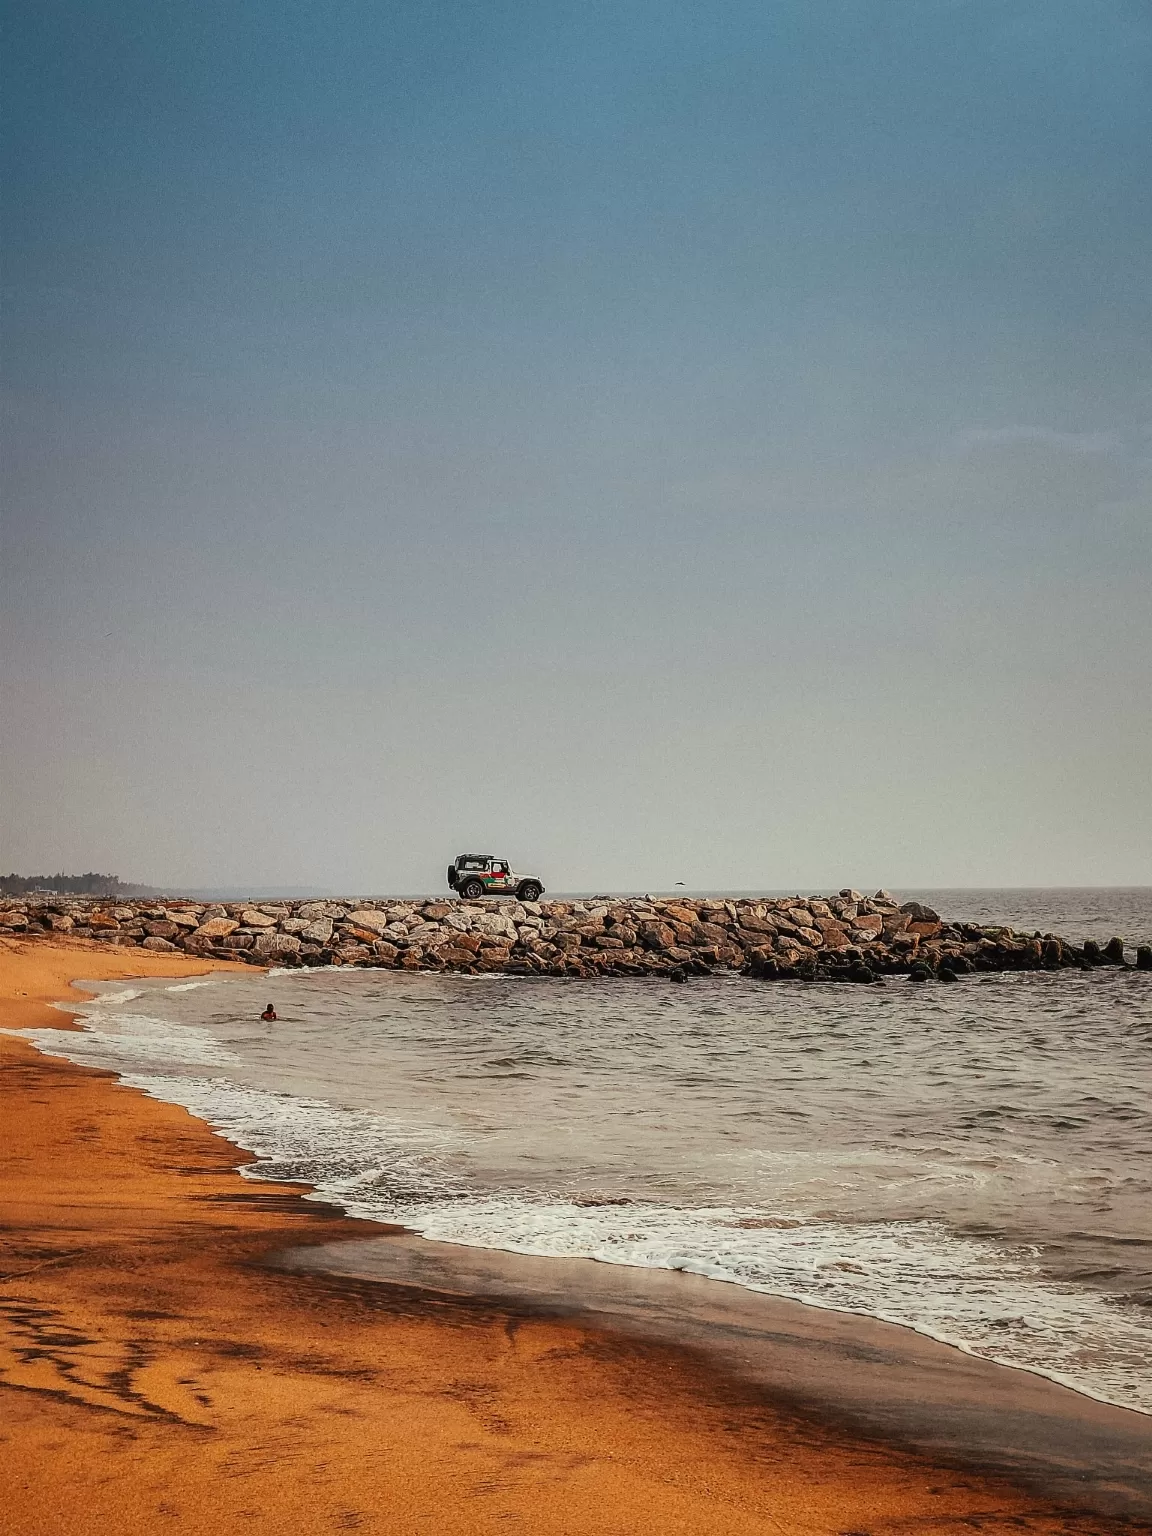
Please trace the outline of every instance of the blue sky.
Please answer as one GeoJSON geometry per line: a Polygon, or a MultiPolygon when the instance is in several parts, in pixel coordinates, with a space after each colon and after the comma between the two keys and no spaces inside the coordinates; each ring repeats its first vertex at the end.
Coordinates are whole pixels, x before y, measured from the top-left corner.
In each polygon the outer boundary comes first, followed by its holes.
{"type": "Polygon", "coordinates": [[[445,854],[481,841],[539,867],[554,886],[1152,882],[1151,604],[1152,15],[1138,3],[424,4],[49,4],[12,10],[7,29],[4,349],[7,469],[4,551],[6,865],[110,868],[137,880],[410,888],[436,882],[445,854]]]}

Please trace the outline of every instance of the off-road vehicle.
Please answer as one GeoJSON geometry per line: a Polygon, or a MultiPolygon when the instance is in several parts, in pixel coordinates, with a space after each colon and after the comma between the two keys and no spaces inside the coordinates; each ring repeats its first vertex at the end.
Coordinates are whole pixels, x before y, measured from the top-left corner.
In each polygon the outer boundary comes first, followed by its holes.
{"type": "Polygon", "coordinates": [[[448,885],[462,898],[471,900],[487,895],[513,895],[522,901],[537,901],[545,889],[537,877],[516,875],[508,861],[485,854],[460,854],[447,870],[448,885]]]}

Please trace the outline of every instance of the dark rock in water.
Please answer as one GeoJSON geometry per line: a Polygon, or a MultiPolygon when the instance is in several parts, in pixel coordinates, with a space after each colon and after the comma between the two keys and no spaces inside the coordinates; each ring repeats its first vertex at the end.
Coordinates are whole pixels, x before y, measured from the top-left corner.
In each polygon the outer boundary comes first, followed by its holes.
{"type": "Polygon", "coordinates": [[[1042,949],[1042,965],[1048,969],[1055,969],[1060,966],[1063,956],[1063,947],[1058,939],[1050,938],[1044,942],[1042,949]]]}
{"type": "Polygon", "coordinates": [[[911,967],[909,973],[909,980],[914,983],[924,983],[933,980],[933,973],[930,967],[922,962],[916,962],[911,967]]]}
{"type": "Polygon", "coordinates": [[[858,983],[873,983],[876,979],[875,973],[868,965],[861,963],[855,963],[848,974],[851,982],[858,983]]]}
{"type": "Polygon", "coordinates": [[[1136,962],[1136,968],[1140,970],[1147,970],[1152,971],[1152,946],[1146,945],[1142,945],[1137,947],[1136,962]]]}
{"type": "Polygon", "coordinates": [[[668,972],[668,979],[673,982],[680,983],[686,983],[688,978],[688,972],[681,966],[675,966],[668,972]]]}
{"type": "Polygon", "coordinates": [[[937,978],[940,982],[947,983],[954,983],[958,981],[958,976],[956,971],[949,965],[941,965],[937,972],[937,978]]]}
{"type": "Polygon", "coordinates": [[[1103,952],[1106,959],[1113,964],[1125,964],[1124,954],[1125,946],[1122,938],[1115,936],[1110,939],[1103,952]]]}
{"type": "Polygon", "coordinates": [[[948,959],[947,963],[950,968],[957,976],[971,973],[974,968],[970,959],[964,955],[954,955],[948,959]]]}
{"type": "Polygon", "coordinates": [[[1084,942],[1082,954],[1085,960],[1091,965],[1097,965],[1105,963],[1099,946],[1096,941],[1089,939],[1084,942]]]}

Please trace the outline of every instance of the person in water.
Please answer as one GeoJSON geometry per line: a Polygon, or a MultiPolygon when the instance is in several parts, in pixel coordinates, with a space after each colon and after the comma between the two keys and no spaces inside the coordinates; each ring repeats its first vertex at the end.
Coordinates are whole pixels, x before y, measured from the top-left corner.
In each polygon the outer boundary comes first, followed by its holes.
{"type": "Polygon", "coordinates": [[[277,1015],[271,1002],[269,1003],[264,1011],[260,1016],[263,1021],[277,1021],[277,1015]]]}

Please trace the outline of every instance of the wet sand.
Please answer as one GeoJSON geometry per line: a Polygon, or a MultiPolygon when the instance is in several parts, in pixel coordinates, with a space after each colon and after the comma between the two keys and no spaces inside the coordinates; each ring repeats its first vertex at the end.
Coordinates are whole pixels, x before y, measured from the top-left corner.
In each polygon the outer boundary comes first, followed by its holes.
{"type": "MultiPolygon", "coordinates": [[[[589,1532],[822,1533],[1101,1532],[1150,1528],[1142,1517],[1116,1518],[1056,1505],[1015,1482],[886,1442],[894,1421],[857,1434],[830,1408],[827,1342],[790,1324],[789,1384],[759,1380],[702,1347],[669,1344],[631,1324],[602,1295],[579,1298],[580,1276],[538,1280],[549,1296],[493,1280],[501,1256],[471,1254],[472,1268],[385,1226],[349,1220],[286,1186],[239,1179],[234,1168],[250,1159],[177,1107],[156,1103],[104,1073],[45,1058],[23,1041],[0,1035],[0,1111],[3,1121],[0,1389],[6,1536],[133,1531],[312,1533],[355,1529],[385,1533],[589,1532]],[[330,1273],[343,1244],[384,1238],[410,1268],[388,1280],[330,1273]]],[[[68,997],[70,979],[199,974],[213,966],[98,947],[0,942],[0,1027],[67,1025],[49,1001],[68,997]]],[[[927,1379],[907,1360],[906,1391],[890,1376],[891,1400],[909,1402],[927,1379]]]]}

